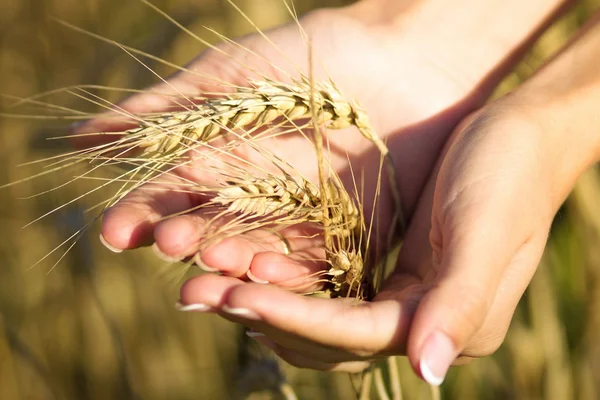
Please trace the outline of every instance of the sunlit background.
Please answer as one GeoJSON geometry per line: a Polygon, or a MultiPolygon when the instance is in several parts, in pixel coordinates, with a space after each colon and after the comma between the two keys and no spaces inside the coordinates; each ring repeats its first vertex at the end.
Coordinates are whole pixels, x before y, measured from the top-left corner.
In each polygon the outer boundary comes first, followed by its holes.
{"type": "MultiPolygon", "coordinates": [[[[182,277],[175,266],[166,266],[146,249],[115,255],[99,245],[97,223],[53,270],[63,250],[30,268],[93,216],[84,212],[95,201],[75,202],[22,230],[23,226],[53,208],[65,204],[91,186],[78,182],[36,198],[23,198],[55,187],[66,179],[58,174],[52,174],[0,191],[0,399],[178,399],[283,398],[277,387],[288,381],[301,399],[353,399],[356,392],[348,375],[299,370],[275,363],[269,354],[247,343],[242,329],[210,315],[177,313],[174,307],[182,277]]],[[[600,399],[600,182],[597,170],[592,170],[582,178],[557,217],[542,264],[520,305],[504,345],[496,355],[453,370],[442,389],[443,397],[455,399],[600,399]]],[[[50,18],[55,17],[182,65],[203,49],[200,45],[137,0],[1,0],[0,5],[0,93],[23,97],[52,89],[86,83],[136,88],[143,88],[157,79],[121,50],[62,27],[50,18]]],[[[66,143],[44,139],[64,132],[65,122],[0,119],[0,185],[39,172],[39,166],[16,165],[69,150],[66,143]]],[[[225,0],[154,0],[156,4],[193,31],[207,25],[232,38],[252,29],[225,0]]],[[[499,89],[502,93],[519,84],[564,43],[599,4],[600,0],[584,1],[554,26],[538,43],[533,51],[499,89]]],[[[236,1],[261,28],[283,23],[290,18],[281,0],[240,0],[236,1]]],[[[430,389],[414,377],[405,360],[399,360],[404,399],[428,399],[430,389]]],[[[343,1],[294,1],[300,13],[317,6],[340,5],[343,1]]],[[[151,61],[149,65],[163,76],[171,71],[151,61]]],[[[102,93],[115,101],[119,94],[102,93]]]]}

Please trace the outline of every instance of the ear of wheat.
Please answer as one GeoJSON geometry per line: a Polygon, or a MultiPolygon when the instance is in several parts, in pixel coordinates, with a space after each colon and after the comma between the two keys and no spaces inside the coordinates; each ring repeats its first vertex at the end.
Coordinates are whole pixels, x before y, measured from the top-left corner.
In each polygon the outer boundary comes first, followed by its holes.
{"type": "MultiPolygon", "coordinates": [[[[254,136],[255,141],[290,122],[311,118],[313,107],[318,110],[317,120],[312,123],[324,124],[327,129],[342,129],[354,126],[382,152],[389,165],[390,186],[396,210],[393,220],[403,225],[395,170],[386,147],[374,132],[363,109],[357,102],[346,100],[332,82],[315,83],[314,100],[311,104],[311,84],[305,76],[289,85],[266,78],[261,81],[251,81],[251,87],[238,89],[234,92],[221,94],[221,97],[207,99],[190,110],[170,112],[154,116],[133,116],[140,126],[124,131],[120,138],[105,144],[65,155],[50,165],[53,172],[60,168],[67,168],[79,163],[93,163],[102,168],[119,157],[121,162],[132,162],[139,167],[129,174],[139,175],[141,169],[148,173],[143,179],[139,179],[140,184],[148,182],[160,174],[162,169],[180,162],[190,150],[225,134],[252,126],[251,132],[268,127],[263,133],[254,136]],[[135,159],[128,159],[124,156],[139,148],[142,154],[135,159]],[[282,121],[273,125],[276,120],[282,121]]],[[[109,203],[113,204],[139,184],[124,190],[109,203]]],[[[299,127],[295,124],[288,132],[293,133],[298,129],[311,127],[311,122],[299,127]]],[[[96,135],[106,135],[101,131],[96,135]]]]}
{"type": "MultiPolygon", "coordinates": [[[[314,184],[296,174],[292,166],[277,165],[283,175],[266,174],[262,176],[251,174],[239,167],[228,165],[226,173],[221,169],[220,173],[224,175],[224,182],[213,187],[195,186],[192,191],[209,195],[211,199],[201,206],[206,213],[215,215],[208,223],[202,240],[198,245],[201,250],[217,243],[225,238],[245,233],[257,229],[272,229],[276,231],[302,223],[316,224],[323,231],[327,230],[332,239],[326,246],[326,262],[328,266],[321,275],[330,278],[330,288],[333,296],[354,296],[363,299],[368,291],[368,286],[365,282],[365,260],[363,256],[367,242],[364,238],[366,226],[360,204],[347,192],[338,176],[334,174],[326,180],[326,187],[322,190],[314,184]],[[327,199],[326,211],[323,208],[323,199],[327,199]],[[219,222],[224,219],[230,222],[223,225],[219,222]]],[[[258,151],[265,155],[270,156],[267,151],[259,147],[258,151]]]]}
{"type": "MultiPolygon", "coordinates": [[[[374,133],[363,110],[357,103],[346,100],[332,82],[312,83],[305,77],[289,84],[267,79],[251,82],[252,86],[206,99],[191,110],[175,111],[153,116],[136,117],[140,126],[125,131],[117,140],[98,146],[69,154],[51,164],[52,171],[81,163],[91,164],[90,173],[118,162],[134,166],[110,182],[122,185],[107,202],[107,208],[144,183],[151,182],[187,160],[190,150],[211,149],[207,144],[224,135],[231,137],[230,147],[237,142],[257,142],[275,132],[295,133],[299,130],[322,125],[329,129],[342,129],[353,125],[379,148],[383,147],[383,156],[388,157],[387,149],[374,133]],[[302,121],[313,116],[314,111],[315,117],[298,126],[294,121],[302,121]],[[137,149],[139,154],[133,157],[126,156],[137,149]],[[252,135],[260,127],[263,132],[252,135]]],[[[338,179],[327,179],[322,188],[304,179],[294,180],[292,171],[281,176],[271,175],[258,180],[238,170],[235,175],[226,177],[226,185],[219,188],[196,188],[192,190],[211,192],[214,196],[210,202],[212,206],[226,207],[227,214],[238,214],[238,223],[235,229],[230,225],[221,228],[205,240],[205,244],[214,243],[217,237],[227,237],[254,229],[259,225],[255,222],[244,224],[240,222],[262,216],[263,222],[280,226],[308,222],[328,225],[327,233],[337,237],[349,238],[363,227],[362,214],[338,179]]],[[[361,251],[354,250],[332,253],[329,261],[332,265],[331,275],[338,292],[342,291],[340,282],[348,275],[354,280],[359,276],[358,267],[362,262],[361,251]]],[[[227,154],[227,150],[220,150],[220,154],[227,154]]]]}
{"type": "MultiPolygon", "coordinates": [[[[328,167],[320,128],[335,130],[354,127],[380,151],[386,166],[394,209],[392,229],[404,229],[396,173],[388,149],[372,127],[365,111],[358,102],[347,99],[332,81],[315,82],[313,72],[306,75],[301,73],[289,83],[277,81],[265,76],[257,80],[248,80],[248,87],[230,86],[230,91],[219,93],[206,93],[207,97],[183,98],[173,102],[180,105],[180,110],[148,115],[133,115],[92,94],[84,87],[68,89],[85,100],[110,110],[137,126],[121,132],[98,132],[85,135],[110,135],[115,139],[91,148],[76,151],[46,160],[49,169],[31,178],[38,177],[82,164],[89,164],[88,172],[71,180],[91,178],[93,172],[118,165],[128,167],[115,178],[110,178],[92,191],[100,190],[112,183],[118,188],[102,205],[103,211],[146,183],[158,181],[161,176],[170,175],[182,164],[204,157],[230,156],[236,145],[249,143],[275,166],[281,174],[250,174],[242,168],[231,165],[227,170],[213,171],[223,178],[218,185],[208,186],[186,181],[182,182],[182,190],[209,195],[211,200],[201,206],[202,210],[214,215],[198,248],[200,252],[225,238],[264,228],[279,230],[300,223],[312,223],[320,228],[325,238],[325,268],[317,276],[326,280],[328,292],[334,297],[341,296],[371,299],[376,291],[373,278],[370,234],[358,194],[351,195],[336,174],[328,167]],[[320,171],[319,182],[312,182],[300,176],[291,165],[280,163],[277,155],[260,148],[260,140],[282,134],[297,134],[307,128],[315,130],[314,140],[320,171]],[[230,140],[216,151],[211,143],[220,138],[230,140]],[[228,219],[227,224],[218,223],[223,219],[228,219]]],[[[62,112],[70,111],[32,98],[19,101],[24,104],[38,104],[62,112]]],[[[77,113],[76,118],[88,117],[77,113]]]]}

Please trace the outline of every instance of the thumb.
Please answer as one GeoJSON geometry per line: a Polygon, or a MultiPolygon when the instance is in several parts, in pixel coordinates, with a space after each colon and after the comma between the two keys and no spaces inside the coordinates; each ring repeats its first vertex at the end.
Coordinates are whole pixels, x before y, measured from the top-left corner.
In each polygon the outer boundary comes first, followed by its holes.
{"type": "Polygon", "coordinates": [[[480,214],[479,218],[467,217],[468,222],[463,222],[459,231],[454,231],[442,248],[433,250],[442,256],[434,256],[433,270],[438,274],[433,280],[431,288],[423,298],[416,312],[409,334],[407,351],[414,368],[425,380],[434,385],[441,384],[450,366],[459,355],[479,356],[483,354],[465,354],[465,350],[472,338],[482,326],[494,302],[504,269],[510,262],[510,255],[517,251],[506,241],[507,233],[500,229],[502,221],[495,221],[493,216],[485,216],[480,214]]]}
{"type": "MultiPolygon", "coordinates": [[[[496,296],[508,266],[518,257],[519,249],[531,239],[534,212],[526,212],[528,201],[524,184],[529,179],[522,179],[526,174],[519,156],[511,157],[507,151],[498,157],[490,157],[490,147],[485,139],[471,137],[461,141],[458,149],[450,149],[438,175],[433,198],[432,225],[429,238],[433,249],[433,265],[423,280],[432,286],[420,303],[410,329],[407,346],[407,352],[413,368],[428,382],[435,385],[441,384],[450,366],[459,355],[475,357],[490,354],[489,346],[476,343],[475,339],[496,301],[496,296]]],[[[492,142],[497,156],[501,152],[496,142],[492,142]]]]}

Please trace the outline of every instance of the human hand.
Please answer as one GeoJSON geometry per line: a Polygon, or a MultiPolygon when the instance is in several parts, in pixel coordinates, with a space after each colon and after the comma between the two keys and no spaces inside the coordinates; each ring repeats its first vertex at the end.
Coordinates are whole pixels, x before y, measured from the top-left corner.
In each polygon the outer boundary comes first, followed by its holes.
{"type": "MultiPolygon", "coordinates": [[[[419,23],[445,18],[445,9],[434,1],[416,1],[412,10],[398,9],[394,2],[387,4],[389,13],[381,14],[381,7],[385,2],[374,0],[359,3],[344,9],[316,11],[302,19],[302,24],[313,40],[315,56],[349,98],[358,98],[365,106],[375,127],[390,147],[398,170],[411,172],[402,174],[399,184],[402,195],[404,214],[410,215],[440,149],[456,122],[480,103],[513,59],[515,54],[553,7],[542,7],[537,19],[517,28],[511,28],[510,38],[500,48],[493,43],[481,43],[481,51],[464,50],[456,40],[457,30],[453,25],[448,34],[443,35],[434,28],[419,23]],[[362,59],[375,61],[369,64],[353,62],[358,53],[362,59]],[[403,77],[401,83],[390,85],[399,77],[403,77]],[[449,60],[462,59],[461,64],[449,60]]],[[[157,222],[164,216],[197,206],[197,198],[159,186],[133,192],[105,214],[102,231],[102,241],[114,250],[130,249],[153,243],[155,249],[167,259],[181,259],[195,253],[200,230],[197,216],[192,214],[157,222]]],[[[306,72],[308,56],[302,38],[295,24],[274,29],[269,35],[275,44],[286,51],[286,56],[257,34],[241,39],[241,43],[260,57],[256,57],[234,45],[222,45],[228,56],[213,50],[203,54],[189,66],[190,70],[213,76],[217,79],[244,86],[247,77],[256,75],[255,70],[268,71],[267,76],[286,81],[286,74],[272,65],[289,70],[288,58],[306,72]],[[243,60],[243,64],[236,64],[232,59],[243,60]]],[[[351,160],[365,166],[378,166],[378,153],[364,151],[371,146],[364,138],[344,132],[335,132],[328,136],[333,148],[342,148],[347,151],[332,154],[332,165],[349,184],[346,152],[351,160]]],[[[277,139],[261,142],[266,148],[277,148],[277,154],[313,180],[316,176],[316,161],[306,156],[313,153],[311,145],[301,138],[292,139],[286,137],[285,142],[277,139]]],[[[240,260],[218,257],[226,252],[215,251],[202,256],[203,264],[234,276],[244,276],[255,251],[242,243],[235,243],[239,254],[245,254],[240,260]]],[[[155,89],[161,92],[182,93],[188,95],[215,91],[214,82],[202,82],[194,72],[179,74],[155,89]]],[[[148,93],[127,99],[120,107],[132,113],[154,112],[163,110],[172,105],[172,100],[165,96],[148,93]]],[[[79,132],[110,131],[121,129],[111,119],[97,119],[83,126],[79,132]]],[[[189,164],[184,168],[175,169],[171,173],[192,181],[202,182],[201,169],[189,164]]],[[[365,199],[372,199],[377,168],[365,171],[365,199]]],[[[459,8],[455,16],[464,19],[462,27],[472,30],[471,15],[459,8]]],[[[98,137],[88,136],[80,139],[84,147],[91,145],[98,137]]],[[[383,203],[380,212],[385,213],[391,205],[383,203]]],[[[364,205],[368,216],[371,204],[367,200],[364,205]]],[[[489,14],[489,7],[482,7],[489,14]]],[[[383,199],[388,197],[384,190],[383,199]]]]}
{"type": "MultiPolygon", "coordinates": [[[[465,18],[460,28],[470,28],[463,32],[453,24],[444,32],[444,24],[436,24],[448,15],[441,2],[417,1],[414,8],[397,10],[394,18],[381,14],[378,1],[366,1],[349,8],[316,12],[304,18],[302,24],[313,39],[315,53],[335,82],[350,97],[356,97],[364,104],[377,130],[387,141],[399,170],[403,172],[399,182],[405,215],[411,215],[440,149],[454,126],[466,113],[477,107],[513,60],[515,55],[555,5],[533,6],[538,17],[517,29],[513,25],[501,47],[479,42],[466,49],[461,46],[462,39],[472,36],[472,21],[479,21],[471,8],[467,15],[457,3],[453,5],[459,12],[454,16],[465,18]],[[357,53],[364,60],[378,61],[367,65],[354,62],[357,53]]],[[[103,241],[111,248],[117,250],[129,249],[152,243],[159,253],[170,259],[180,259],[194,255],[201,232],[201,222],[195,213],[157,222],[164,216],[197,206],[196,198],[156,185],[152,189],[134,191],[105,214],[102,230],[103,241]]],[[[201,276],[184,288],[182,299],[187,304],[199,299],[189,293],[194,287],[207,287],[201,296],[213,296],[204,303],[217,308],[224,303],[225,290],[234,285],[242,290],[260,290],[270,304],[280,296],[285,296],[286,314],[298,309],[293,302],[312,305],[324,300],[298,298],[272,287],[247,285],[245,278],[250,270],[258,280],[285,281],[315,268],[282,256],[280,247],[254,247],[255,241],[239,236],[196,256],[205,265],[227,276],[201,276]]],[[[365,362],[350,365],[339,362],[368,359],[379,354],[398,354],[404,351],[406,325],[410,320],[410,309],[402,308],[397,299],[414,304],[423,291],[419,277],[397,273],[375,302],[359,306],[363,314],[350,322],[357,334],[343,346],[348,350],[340,357],[333,351],[300,350],[310,355],[297,364],[322,368],[363,368],[365,362]],[[378,337],[364,320],[391,316],[402,312],[402,318],[386,320],[395,330],[383,329],[378,337]],[[311,364],[311,357],[328,357],[318,365],[311,364]],[[372,348],[383,348],[382,352],[373,352],[372,348]]],[[[264,58],[254,58],[235,46],[225,46],[232,57],[243,59],[254,69],[271,72],[270,78],[286,80],[286,76],[269,64],[286,65],[281,54],[256,34],[243,39],[242,44],[264,58]]],[[[252,71],[232,62],[217,51],[208,51],[189,67],[234,84],[244,85],[252,71]]],[[[316,162],[303,156],[313,149],[303,139],[280,147],[281,142],[274,139],[267,144],[309,178],[316,179],[316,162]]],[[[295,26],[289,25],[270,32],[270,37],[294,62],[305,70],[308,58],[305,50],[290,53],[288,49],[303,49],[301,37],[295,26]]],[[[364,154],[369,145],[365,140],[339,132],[328,136],[333,145],[345,149],[353,161],[366,165],[377,165],[379,156],[364,154]]],[[[194,73],[181,73],[157,89],[163,92],[182,92],[187,95],[214,90],[212,86],[198,82],[194,73]]],[[[133,113],[162,111],[171,105],[166,96],[143,94],[131,98],[120,106],[133,113]]],[[[98,119],[83,126],[80,131],[108,131],[120,129],[111,120],[98,119]]],[[[188,180],[201,181],[196,168],[189,166],[172,171],[188,180]]],[[[366,190],[365,199],[372,198],[375,169],[365,172],[366,190]]],[[[347,162],[345,154],[333,155],[332,164],[335,169],[342,170],[347,162]]],[[[322,305],[323,311],[339,309],[340,301],[328,301],[322,305]]],[[[323,314],[321,322],[328,325],[336,314],[323,314]]],[[[278,341],[284,346],[299,339],[287,336],[278,341]]],[[[299,341],[310,347],[316,338],[309,336],[299,341]]],[[[327,336],[338,331],[324,330],[321,340],[327,342],[327,336]]],[[[319,243],[302,244],[308,252],[319,243]]],[[[304,332],[305,327],[297,326],[297,333],[304,332]]],[[[314,326],[310,319],[304,319],[304,323],[314,326]]],[[[495,19],[501,19],[497,13],[491,13],[495,19]]],[[[480,6],[489,14],[488,6],[480,6]]],[[[378,212],[387,213],[384,206],[378,212]]]]}
{"type": "Polygon", "coordinates": [[[202,277],[191,281],[182,288],[182,301],[191,309],[200,304],[230,319],[247,325],[266,336],[254,336],[294,365],[329,370],[361,370],[371,359],[392,354],[407,354],[415,370],[432,384],[440,384],[450,364],[490,354],[501,344],[516,306],[538,265],[553,217],[579,175],[600,158],[599,118],[596,107],[600,99],[600,74],[593,64],[600,46],[599,23],[560,56],[514,93],[485,107],[462,123],[447,144],[439,163],[422,196],[407,233],[398,267],[373,302],[355,304],[344,301],[302,298],[277,288],[244,283],[228,277],[202,277]]]}

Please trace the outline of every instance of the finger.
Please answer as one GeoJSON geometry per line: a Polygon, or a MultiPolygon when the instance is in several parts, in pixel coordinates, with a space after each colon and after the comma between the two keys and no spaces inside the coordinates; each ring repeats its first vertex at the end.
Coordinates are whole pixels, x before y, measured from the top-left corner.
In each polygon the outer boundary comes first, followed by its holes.
{"type": "Polygon", "coordinates": [[[507,151],[505,157],[501,156],[503,145],[509,147],[514,145],[505,133],[502,142],[489,140],[490,135],[482,136],[486,126],[480,126],[476,119],[461,139],[456,141],[461,145],[451,148],[437,178],[433,206],[433,220],[430,240],[433,247],[433,274],[423,277],[432,284],[432,288],[424,297],[416,313],[411,329],[408,345],[408,354],[413,366],[429,383],[439,385],[443,380],[449,367],[459,355],[464,352],[472,337],[478,332],[489,315],[505,271],[521,248],[530,240],[533,233],[532,218],[523,206],[528,201],[522,195],[532,189],[524,186],[523,182],[530,182],[526,166],[531,164],[520,159],[521,154],[531,154],[522,148],[530,143],[519,141],[518,155],[507,151]],[[499,156],[490,160],[489,154],[499,156]]]}
{"type": "Polygon", "coordinates": [[[291,365],[298,368],[307,368],[322,371],[336,372],[357,373],[361,372],[370,366],[371,363],[367,361],[359,361],[339,363],[327,363],[304,355],[298,352],[279,345],[265,336],[255,333],[249,336],[264,346],[272,350],[277,355],[286,362],[291,365]]]}
{"type": "Polygon", "coordinates": [[[298,352],[284,348],[280,348],[274,351],[278,356],[291,365],[300,368],[306,368],[323,371],[334,372],[359,373],[363,371],[371,365],[371,362],[367,361],[352,361],[337,363],[327,363],[319,361],[319,360],[307,357],[298,352]]]}
{"type": "MultiPolygon", "coordinates": [[[[310,250],[299,250],[288,256],[285,249],[301,247],[296,245],[303,240],[292,236],[287,236],[284,244],[280,237],[266,231],[258,230],[225,239],[195,255],[194,259],[201,268],[210,271],[218,271],[226,275],[240,277],[247,275],[249,279],[259,283],[282,283],[291,288],[294,284],[298,284],[303,282],[285,282],[296,278],[305,277],[321,270],[324,266],[323,257],[316,259],[313,255],[323,253],[320,249],[310,250]]],[[[281,235],[288,235],[284,230],[281,235]]]]}
{"type": "Polygon", "coordinates": [[[178,303],[178,309],[181,311],[198,311],[202,312],[209,311],[216,311],[222,307],[225,294],[234,287],[248,284],[236,278],[211,274],[204,274],[187,282],[181,287],[180,294],[180,299],[178,303]]]}
{"type": "Polygon", "coordinates": [[[493,354],[502,343],[519,300],[531,279],[541,257],[546,240],[545,236],[541,235],[519,248],[506,267],[500,281],[496,286],[488,284],[475,295],[464,281],[458,284],[447,281],[440,282],[428,294],[419,308],[409,337],[409,355],[414,369],[431,384],[440,384],[449,366],[463,364],[468,360],[493,354]],[[414,340],[417,335],[426,339],[420,345],[414,340]],[[439,360],[445,363],[436,370],[439,360]],[[487,297],[483,297],[483,292],[488,292],[487,297]],[[430,318],[439,318],[432,322],[430,318]]]}
{"type": "MultiPolygon", "coordinates": [[[[276,330],[287,336],[291,336],[323,346],[344,350],[356,357],[368,357],[386,352],[397,353],[403,351],[397,347],[403,344],[413,308],[403,306],[403,300],[386,300],[374,303],[359,303],[353,300],[313,298],[300,296],[280,288],[270,285],[247,284],[230,288],[222,292],[218,302],[207,304],[212,307],[220,307],[220,312],[247,325],[254,327],[260,326],[259,331],[276,330]]],[[[202,291],[206,286],[205,276],[199,276],[187,282],[182,289],[182,302],[187,305],[191,300],[205,302],[215,300],[203,297],[202,291]]]]}
{"type": "Polygon", "coordinates": [[[167,177],[161,178],[161,184],[156,183],[147,184],[129,193],[115,205],[110,208],[104,213],[100,237],[102,243],[111,250],[117,252],[127,249],[131,249],[152,244],[154,227],[164,217],[193,207],[201,201],[200,196],[179,189],[177,177],[167,177]]]}
{"type": "Polygon", "coordinates": [[[545,232],[541,232],[521,247],[513,257],[503,275],[497,290],[495,299],[481,327],[462,352],[462,357],[481,357],[493,354],[503,342],[518,303],[530,282],[542,256],[547,239],[545,232]]]}
{"type": "Polygon", "coordinates": [[[325,252],[323,247],[317,247],[304,250],[300,250],[289,255],[273,252],[262,252],[254,255],[249,271],[248,276],[254,277],[255,282],[270,283],[297,293],[309,293],[322,290],[326,282],[324,271],[327,265],[325,261],[325,252]]]}
{"type": "MultiPolygon", "coordinates": [[[[159,257],[168,261],[177,261],[192,256],[198,266],[207,271],[214,272],[218,271],[229,276],[240,277],[247,275],[250,279],[260,283],[276,282],[288,287],[301,284],[308,289],[308,282],[292,281],[293,279],[312,275],[324,268],[325,255],[323,250],[316,246],[320,246],[322,241],[320,237],[310,233],[313,229],[308,227],[296,226],[286,228],[278,232],[268,228],[257,229],[234,236],[221,239],[216,236],[217,243],[206,248],[206,244],[213,241],[208,232],[227,223],[225,217],[213,221],[203,210],[167,219],[157,223],[154,232],[155,242],[153,248],[159,257]]],[[[319,280],[319,276],[314,276],[313,281],[319,280]]]]}
{"type": "Polygon", "coordinates": [[[234,236],[223,239],[203,251],[196,257],[197,261],[205,266],[231,275],[239,274],[245,274],[249,269],[254,258],[258,253],[269,252],[286,255],[298,253],[304,250],[321,244],[321,238],[306,235],[307,230],[299,226],[292,226],[278,231],[268,228],[259,228],[234,236]],[[232,260],[233,253],[239,253],[238,260],[232,260]]]}
{"type": "MultiPolygon", "coordinates": [[[[223,179],[222,171],[224,163],[229,161],[227,157],[218,158],[214,157],[207,159],[203,158],[184,164],[157,177],[153,178],[152,183],[148,183],[133,190],[116,204],[104,213],[101,241],[110,249],[116,251],[135,248],[153,243],[153,231],[157,224],[163,219],[197,207],[208,199],[208,195],[197,189],[205,185],[216,187],[223,179]]],[[[197,217],[194,221],[187,221],[183,218],[173,218],[176,220],[164,230],[181,238],[198,238],[200,231],[197,217]],[[174,227],[181,229],[170,229],[174,227]]],[[[182,249],[168,250],[169,246],[165,245],[164,253],[175,258],[182,249]]],[[[196,155],[210,153],[209,149],[199,150],[196,155]]]]}

